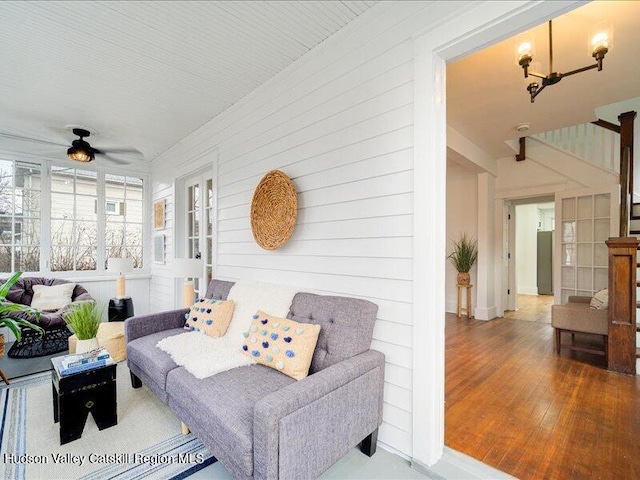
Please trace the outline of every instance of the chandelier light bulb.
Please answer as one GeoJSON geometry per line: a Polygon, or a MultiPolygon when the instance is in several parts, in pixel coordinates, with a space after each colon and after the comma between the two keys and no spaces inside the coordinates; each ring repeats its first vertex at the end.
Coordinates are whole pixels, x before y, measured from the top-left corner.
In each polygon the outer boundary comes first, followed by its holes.
{"type": "Polygon", "coordinates": [[[530,42],[523,42],[518,46],[517,51],[519,59],[523,57],[524,56],[530,56],[532,51],[532,46],[530,42]]]}
{"type": "Polygon", "coordinates": [[[602,70],[603,60],[605,56],[610,50],[612,46],[612,37],[613,32],[611,26],[604,22],[599,22],[593,29],[590,36],[590,54],[596,61],[598,71],[602,70]]]}
{"type": "Polygon", "coordinates": [[[516,46],[515,53],[515,58],[516,64],[520,65],[524,69],[525,77],[526,78],[528,73],[527,70],[529,65],[533,58],[533,47],[532,42],[528,41],[524,41],[516,46]]]}
{"type": "Polygon", "coordinates": [[[607,31],[603,32],[599,32],[595,34],[592,38],[591,42],[592,46],[592,52],[595,53],[604,49],[608,50],[609,46],[608,37],[607,31]]]}

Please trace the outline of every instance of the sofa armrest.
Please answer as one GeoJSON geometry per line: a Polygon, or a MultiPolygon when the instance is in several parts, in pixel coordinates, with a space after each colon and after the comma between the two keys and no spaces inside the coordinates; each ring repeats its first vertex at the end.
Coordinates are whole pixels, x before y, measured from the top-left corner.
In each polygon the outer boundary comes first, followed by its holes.
{"type": "Polygon", "coordinates": [[[149,335],[158,332],[175,328],[180,328],[184,326],[185,322],[185,315],[189,310],[187,307],[181,309],[132,317],[125,320],[124,328],[126,343],[141,337],[149,335]]]}
{"type": "Polygon", "coordinates": [[[382,422],[385,356],[380,352],[369,350],[318,372],[304,379],[289,385],[265,397],[256,404],[254,412],[254,477],[261,479],[282,479],[285,471],[287,478],[314,478],[376,429],[382,422]],[[314,452],[311,459],[308,452],[314,452]]]}

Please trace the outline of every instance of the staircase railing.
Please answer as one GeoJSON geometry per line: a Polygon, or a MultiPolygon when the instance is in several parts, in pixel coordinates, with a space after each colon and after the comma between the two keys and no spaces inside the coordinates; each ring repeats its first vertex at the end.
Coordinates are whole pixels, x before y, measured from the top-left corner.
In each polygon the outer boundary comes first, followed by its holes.
{"type": "Polygon", "coordinates": [[[620,173],[618,158],[620,150],[620,137],[617,133],[592,123],[581,124],[532,135],[531,137],[560,149],[603,168],[620,173]]]}
{"type": "Polygon", "coordinates": [[[634,121],[636,116],[636,112],[625,112],[618,117],[620,122],[620,222],[620,237],[627,237],[629,234],[629,222],[632,215],[632,209],[634,190],[634,163],[633,154],[634,132],[634,121]]]}

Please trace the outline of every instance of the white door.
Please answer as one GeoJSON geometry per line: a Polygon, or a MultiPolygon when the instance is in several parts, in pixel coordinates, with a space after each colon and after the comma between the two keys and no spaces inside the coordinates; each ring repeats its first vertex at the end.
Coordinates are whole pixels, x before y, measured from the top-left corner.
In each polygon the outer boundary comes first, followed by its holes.
{"type": "Polygon", "coordinates": [[[567,303],[569,295],[590,296],[608,286],[608,253],[605,241],[610,237],[619,237],[619,186],[559,192],[555,195],[555,251],[560,253],[554,256],[554,284],[561,288],[554,288],[554,300],[556,304],[567,303]]]}
{"type": "Polygon", "coordinates": [[[503,311],[515,311],[517,307],[516,272],[515,267],[516,263],[515,250],[516,240],[515,231],[516,222],[515,207],[510,201],[505,200],[503,204],[502,253],[502,299],[503,311]]]}
{"type": "Polygon", "coordinates": [[[204,296],[207,286],[213,277],[213,228],[214,222],[212,174],[198,174],[184,180],[184,186],[184,230],[185,234],[184,249],[184,258],[203,258],[205,263],[204,278],[194,279],[196,294],[196,298],[204,296]]]}

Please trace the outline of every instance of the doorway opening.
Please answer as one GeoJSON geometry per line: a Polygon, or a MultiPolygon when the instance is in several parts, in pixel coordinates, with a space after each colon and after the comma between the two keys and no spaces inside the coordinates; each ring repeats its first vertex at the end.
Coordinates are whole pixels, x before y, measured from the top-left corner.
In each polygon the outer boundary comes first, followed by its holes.
{"type": "MultiPolygon", "coordinates": [[[[204,267],[201,277],[193,278],[196,298],[204,296],[208,285],[213,277],[213,238],[214,202],[213,173],[211,169],[205,169],[182,178],[176,182],[176,257],[203,259],[204,267]]],[[[179,292],[183,290],[177,287],[182,280],[178,279],[176,283],[176,305],[180,304],[179,292]]]]}
{"type": "Polygon", "coordinates": [[[505,200],[503,211],[503,223],[506,227],[503,231],[505,238],[503,245],[503,274],[505,279],[503,291],[503,305],[505,305],[505,318],[509,318],[546,323],[551,323],[551,306],[554,300],[554,285],[553,270],[555,227],[555,207],[553,195],[512,200],[505,200]]]}

